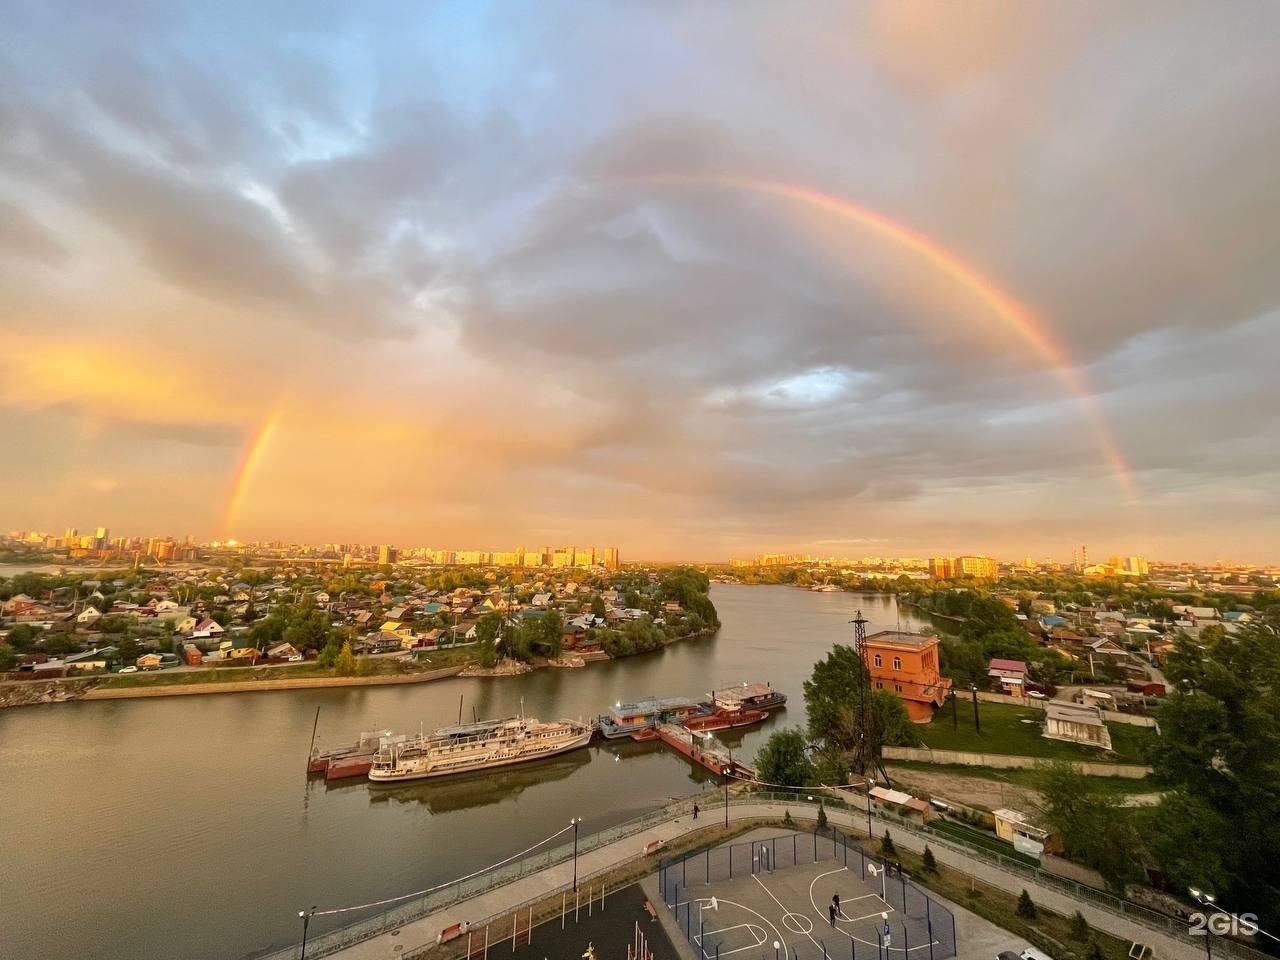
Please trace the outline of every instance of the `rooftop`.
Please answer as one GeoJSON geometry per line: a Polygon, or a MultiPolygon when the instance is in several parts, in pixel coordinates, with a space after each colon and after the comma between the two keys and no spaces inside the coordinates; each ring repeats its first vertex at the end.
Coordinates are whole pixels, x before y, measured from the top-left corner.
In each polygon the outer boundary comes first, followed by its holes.
{"type": "Polygon", "coordinates": [[[926,635],[897,631],[880,631],[870,635],[866,639],[869,644],[899,644],[913,646],[925,646],[938,642],[938,637],[933,635],[926,635]]]}

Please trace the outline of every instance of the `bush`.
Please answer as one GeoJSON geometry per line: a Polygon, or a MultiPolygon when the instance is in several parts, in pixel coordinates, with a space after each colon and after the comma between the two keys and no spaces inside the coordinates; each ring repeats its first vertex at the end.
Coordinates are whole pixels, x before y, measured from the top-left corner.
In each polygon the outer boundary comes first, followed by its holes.
{"type": "Polygon", "coordinates": [[[1086,955],[1086,960],[1107,960],[1099,942],[1096,939],[1090,940],[1086,955]]]}
{"type": "Polygon", "coordinates": [[[1024,888],[1021,892],[1016,906],[1015,913],[1018,917],[1025,919],[1034,919],[1037,914],[1035,905],[1027,890],[1024,888]]]}
{"type": "Polygon", "coordinates": [[[790,814],[789,810],[784,810],[783,824],[789,827],[794,827],[794,822],[790,814]]]}
{"type": "Polygon", "coordinates": [[[817,816],[817,828],[820,830],[825,829],[828,825],[828,820],[825,811],[825,805],[820,802],[819,810],[817,816]]]}

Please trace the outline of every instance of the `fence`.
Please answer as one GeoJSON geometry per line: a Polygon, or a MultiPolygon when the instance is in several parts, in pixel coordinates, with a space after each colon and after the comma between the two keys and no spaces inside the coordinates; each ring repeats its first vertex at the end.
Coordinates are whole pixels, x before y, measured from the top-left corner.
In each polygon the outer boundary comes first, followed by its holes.
{"type": "MultiPolygon", "coordinates": [[[[831,945],[802,933],[808,941],[789,944],[788,960],[825,960],[847,956],[852,960],[904,960],[914,952],[920,960],[945,960],[956,955],[955,921],[951,911],[916,886],[901,869],[872,859],[836,829],[778,836],[762,840],[723,845],[661,862],[659,869],[659,893],[689,944],[706,960],[719,960],[723,932],[706,933],[693,891],[718,883],[826,862],[842,865],[873,887],[880,884],[880,897],[890,910],[840,924],[848,943],[833,932],[831,945]]],[[[801,924],[790,925],[797,913],[787,913],[779,918],[785,929],[796,934],[801,924]]],[[[737,952],[741,946],[725,946],[726,952],[737,952]]]]}
{"type": "MultiPolygon", "coordinates": [[[[306,958],[320,958],[408,923],[521,878],[573,859],[574,846],[571,841],[558,846],[531,853],[501,868],[449,884],[372,916],[308,938],[306,958]]],[[[635,834],[687,811],[693,803],[685,802],[664,807],[610,828],[580,837],[576,848],[579,856],[605,845],[635,834]]],[[[300,944],[265,955],[259,960],[300,960],[300,944]]],[[[508,911],[507,915],[518,909],[527,909],[535,900],[508,911]]],[[[704,796],[697,800],[707,806],[714,802],[704,796]]],[[[497,918],[488,918],[472,926],[485,925],[497,918]]],[[[412,948],[405,944],[404,955],[409,956],[412,948]]],[[[579,887],[590,878],[580,878],[579,887]]],[[[558,888],[553,892],[558,896],[562,891],[558,888]]]]}
{"type": "MultiPolygon", "coordinates": [[[[1004,769],[1033,769],[1048,762],[1046,758],[1003,754],[989,754],[973,752],[910,747],[884,746],[883,751],[884,760],[898,760],[940,764],[989,767],[1004,769]]],[[[1077,771],[1092,776],[1105,776],[1135,779],[1142,779],[1153,772],[1153,768],[1147,765],[1114,763],[1098,761],[1073,761],[1072,765],[1077,771]]]]}

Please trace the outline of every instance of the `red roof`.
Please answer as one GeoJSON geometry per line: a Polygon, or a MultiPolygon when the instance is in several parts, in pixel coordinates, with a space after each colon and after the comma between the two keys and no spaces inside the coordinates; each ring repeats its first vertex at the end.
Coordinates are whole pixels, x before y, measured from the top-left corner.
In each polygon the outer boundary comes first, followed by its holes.
{"type": "Polygon", "coordinates": [[[1008,659],[994,658],[990,661],[989,670],[996,670],[1021,673],[1025,674],[1027,671],[1027,664],[1023,661],[1008,659]]]}

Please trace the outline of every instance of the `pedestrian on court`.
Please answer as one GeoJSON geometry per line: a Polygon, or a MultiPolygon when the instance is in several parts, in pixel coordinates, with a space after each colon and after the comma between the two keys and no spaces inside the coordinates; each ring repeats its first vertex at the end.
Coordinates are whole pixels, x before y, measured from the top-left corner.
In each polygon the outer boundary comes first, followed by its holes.
{"type": "Polygon", "coordinates": [[[697,820],[700,809],[697,803],[695,803],[692,810],[693,820],[697,820]]]}
{"type": "Polygon", "coordinates": [[[836,907],[834,902],[829,905],[829,916],[830,924],[833,928],[835,926],[836,914],[836,907]]]}
{"type": "Polygon", "coordinates": [[[832,901],[836,915],[839,915],[841,911],[841,901],[838,892],[833,895],[832,901]]]}

